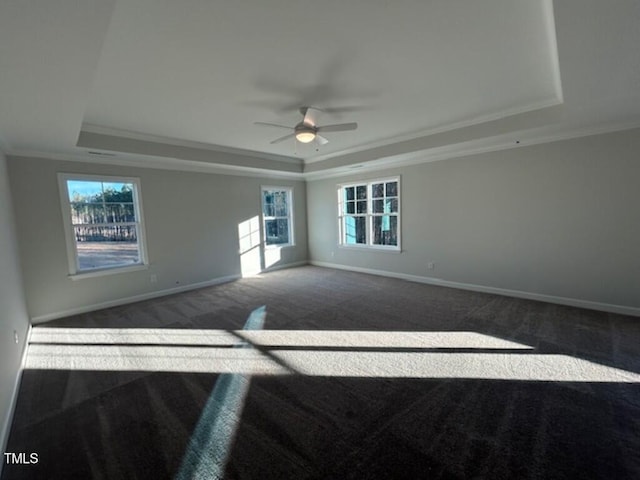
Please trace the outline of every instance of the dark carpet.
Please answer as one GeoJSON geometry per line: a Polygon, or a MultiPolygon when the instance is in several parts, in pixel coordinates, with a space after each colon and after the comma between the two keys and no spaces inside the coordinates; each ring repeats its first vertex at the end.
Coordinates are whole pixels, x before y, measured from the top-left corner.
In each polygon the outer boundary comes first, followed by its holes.
{"type": "MultiPolygon", "coordinates": [[[[75,358],[74,368],[28,368],[24,370],[7,452],[37,453],[38,464],[4,465],[2,479],[152,479],[177,478],[279,479],[640,479],[640,322],[637,318],[316,267],[306,266],[266,274],[218,286],[53,321],[37,329],[158,329],[159,338],[142,347],[166,352],[165,371],[82,368],[82,358],[75,358]],[[238,335],[238,343],[219,345],[225,362],[256,352],[284,371],[276,374],[218,369],[183,371],[162,336],[162,329],[209,330],[238,335]],[[352,348],[339,342],[313,345],[253,344],[242,337],[250,313],[265,305],[264,330],[379,332],[374,344],[355,342],[352,348]],[[477,347],[468,343],[421,345],[384,342],[398,332],[413,332],[413,336],[446,334],[448,339],[467,331],[490,343],[477,347]],[[432,358],[453,374],[434,374],[422,359],[432,358]],[[458,359],[470,358],[468,379],[458,359]],[[317,366],[307,359],[303,370],[295,359],[319,358],[317,366]],[[403,359],[399,364],[385,365],[388,355],[403,359]],[[354,368],[351,355],[364,363],[354,368]],[[324,363],[335,352],[339,361],[324,363]],[[498,361],[506,366],[494,374],[498,361]],[[512,363],[514,358],[523,358],[523,364],[512,363]]],[[[95,347],[120,348],[124,357],[128,347],[99,340],[95,347]]],[[[33,342],[28,361],[36,361],[38,346],[33,342]]],[[[62,340],[43,347],[70,347],[62,340]]],[[[199,347],[189,344],[179,346],[188,353],[199,347]]]]}

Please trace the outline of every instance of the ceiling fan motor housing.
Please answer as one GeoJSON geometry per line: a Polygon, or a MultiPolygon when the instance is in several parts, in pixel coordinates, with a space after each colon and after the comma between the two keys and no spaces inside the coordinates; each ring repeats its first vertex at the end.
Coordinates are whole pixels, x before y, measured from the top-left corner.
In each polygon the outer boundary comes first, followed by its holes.
{"type": "Polygon", "coordinates": [[[296,134],[303,133],[311,133],[315,135],[317,132],[317,127],[312,126],[304,123],[305,122],[301,122],[295,126],[294,130],[296,134]]]}
{"type": "Polygon", "coordinates": [[[294,133],[295,137],[299,142],[304,143],[309,143],[316,139],[317,133],[317,127],[307,124],[303,121],[294,127],[294,133]]]}

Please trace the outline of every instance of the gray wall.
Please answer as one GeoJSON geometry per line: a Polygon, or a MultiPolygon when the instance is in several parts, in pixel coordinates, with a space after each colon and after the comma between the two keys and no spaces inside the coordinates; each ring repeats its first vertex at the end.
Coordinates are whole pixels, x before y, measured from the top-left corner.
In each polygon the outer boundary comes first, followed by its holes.
{"type": "Polygon", "coordinates": [[[238,224],[261,213],[260,185],[294,186],[295,236],[297,246],[281,249],[282,258],[276,266],[307,260],[306,192],[304,182],[298,181],[141,168],[133,168],[11,156],[8,160],[9,174],[12,189],[29,316],[36,320],[80,308],[200,283],[232,275],[240,275],[238,224]],[[57,176],[58,172],[130,176],[140,178],[150,269],[78,280],[69,279],[68,266],[57,176]],[[157,274],[157,283],[150,283],[150,274],[157,274]]]}
{"type": "Polygon", "coordinates": [[[310,260],[477,285],[631,307],[640,307],[640,130],[633,130],[569,140],[380,171],[314,181],[307,183],[310,260]],[[401,174],[402,198],[402,253],[350,250],[337,247],[336,186],[339,182],[372,178],[401,174]],[[435,269],[427,270],[427,262],[435,262],[435,269]]]}
{"type": "MultiPolygon", "coordinates": [[[[0,152],[0,451],[4,452],[5,445],[8,437],[11,403],[19,372],[29,326],[29,322],[26,309],[21,274],[18,261],[18,251],[11,205],[11,200],[7,178],[5,156],[0,152]],[[19,343],[14,343],[14,330],[18,335],[19,343]]],[[[0,465],[1,471],[4,460],[0,465]]]]}

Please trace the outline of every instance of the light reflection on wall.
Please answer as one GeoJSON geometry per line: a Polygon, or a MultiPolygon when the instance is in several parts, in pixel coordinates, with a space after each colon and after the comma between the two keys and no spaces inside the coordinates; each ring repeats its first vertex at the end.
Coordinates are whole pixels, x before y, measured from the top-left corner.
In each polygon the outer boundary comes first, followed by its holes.
{"type": "Polygon", "coordinates": [[[241,273],[243,277],[251,276],[261,272],[260,240],[260,221],[257,215],[238,224],[239,251],[241,267],[241,273]]]}
{"type": "Polygon", "coordinates": [[[263,247],[261,240],[261,229],[259,216],[255,216],[238,224],[238,233],[239,249],[241,272],[242,277],[254,276],[271,267],[280,262],[281,258],[281,248],[276,246],[263,247]]]}
{"type": "Polygon", "coordinates": [[[265,257],[265,270],[273,266],[278,263],[281,259],[281,247],[270,247],[265,249],[264,253],[265,257]]]}

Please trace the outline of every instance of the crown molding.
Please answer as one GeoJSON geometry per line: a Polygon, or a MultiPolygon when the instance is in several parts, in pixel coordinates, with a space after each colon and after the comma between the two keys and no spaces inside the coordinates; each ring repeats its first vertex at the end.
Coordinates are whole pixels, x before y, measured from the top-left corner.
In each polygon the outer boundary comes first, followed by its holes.
{"type": "Polygon", "coordinates": [[[223,164],[218,164],[173,158],[154,156],[148,156],[120,153],[115,156],[96,156],[85,153],[78,154],[68,153],[51,153],[35,151],[11,151],[7,155],[14,157],[38,158],[63,161],[141,168],[204,173],[212,174],[293,180],[304,180],[303,173],[281,171],[223,164]]]}
{"type": "Polygon", "coordinates": [[[266,159],[299,165],[303,163],[302,159],[286,156],[259,152],[194,141],[137,132],[123,129],[119,129],[92,124],[83,123],[80,134],[84,132],[91,133],[113,137],[117,137],[154,143],[194,149],[203,150],[219,153],[226,153],[245,156],[255,158],[266,159]]]}
{"type": "Polygon", "coordinates": [[[557,97],[562,104],[564,101],[564,97],[562,85],[560,63],[558,52],[555,17],[553,0],[544,0],[543,5],[544,12],[547,22],[547,37],[550,43],[549,50],[552,56],[553,67],[552,74],[557,97]]]}
{"type": "Polygon", "coordinates": [[[557,98],[514,108],[502,110],[491,114],[475,117],[471,119],[439,126],[429,129],[416,131],[386,138],[378,141],[355,147],[349,148],[336,152],[307,159],[304,159],[305,166],[311,164],[341,157],[342,156],[388,146],[398,143],[430,137],[439,134],[453,132],[458,130],[504,119],[510,117],[538,111],[547,108],[559,106],[563,103],[561,99],[557,98]]]}
{"type": "Polygon", "coordinates": [[[143,168],[147,168],[226,175],[310,181],[315,181],[331,178],[342,177],[359,172],[370,172],[392,168],[397,168],[486,153],[497,151],[524,147],[595,135],[611,133],[640,128],[640,121],[578,128],[567,130],[541,134],[535,137],[527,138],[523,137],[527,132],[515,132],[498,137],[491,145],[480,145],[485,139],[442,147],[411,152],[313,172],[290,172],[233,165],[211,163],[175,158],[124,153],[118,153],[111,157],[111,152],[102,152],[97,148],[96,153],[106,153],[106,155],[91,155],[85,152],[73,153],[58,153],[8,149],[4,150],[5,156],[42,158],[55,160],[143,168]],[[513,138],[522,138],[518,144],[514,143],[513,138]]]}
{"type": "Polygon", "coordinates": [[[512,138],[518,138],[526,132],[514,132],[506,136],[502,136],[492,145],[477,145],[486,138],[476,142],[469,142],[428,150],[422,150],[399,155],[322,170],[305,173],[304,177],[307,182],[339,177],[355,173],[375,171],[391,168],[396,168],[434,162],[454,158],[458,158],[504,150],[513,149],[542,144],[550,143],[584,137],[640,128],[640,121],[616,124],[584,127],[560,132],[545,134],[535,137],[524,139],[515,144],[512,138]]]}

